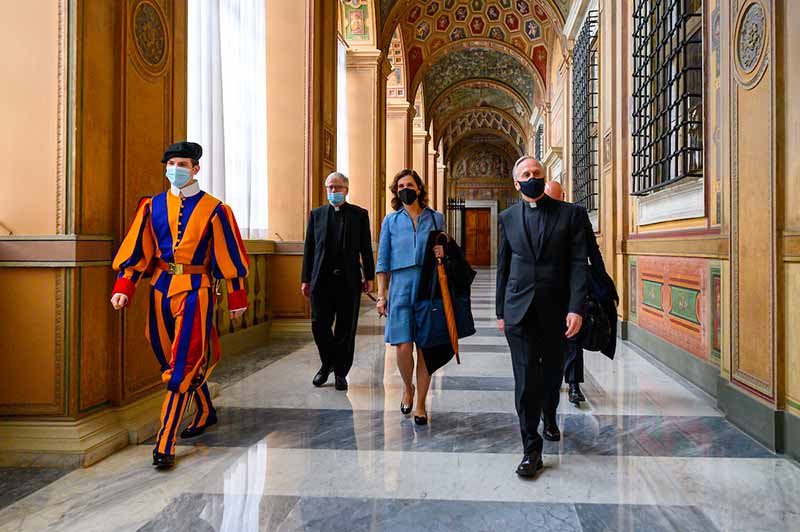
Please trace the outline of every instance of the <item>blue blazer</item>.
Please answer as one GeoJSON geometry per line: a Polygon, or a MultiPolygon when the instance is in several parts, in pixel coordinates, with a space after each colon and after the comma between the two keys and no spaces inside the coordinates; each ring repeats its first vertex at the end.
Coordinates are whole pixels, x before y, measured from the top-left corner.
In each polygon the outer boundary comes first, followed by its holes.
{"type": "Polygon", "coordinates": [[[384,273],[394,271],[412,266],[422,266],[424,259],[428,235],[432,230],[445,230],[445,220],[442,214],[426,206],[418,218],[416,232],[410,216],[404,208],[389,214],[384,218],[381,228],[376,271],[378,273],[384,273]]]}

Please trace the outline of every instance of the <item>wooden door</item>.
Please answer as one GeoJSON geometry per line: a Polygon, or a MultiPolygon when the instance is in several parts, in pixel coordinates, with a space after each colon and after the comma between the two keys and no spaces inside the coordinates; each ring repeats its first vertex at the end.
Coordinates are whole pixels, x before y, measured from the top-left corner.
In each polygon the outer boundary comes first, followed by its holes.
{"type": "Polygon", "coordinates": [[[466,209],[465,214],[465,239],[464,248],[467,261],[474,266],[491,266],[490,213],[490,209],[466,209]]]}

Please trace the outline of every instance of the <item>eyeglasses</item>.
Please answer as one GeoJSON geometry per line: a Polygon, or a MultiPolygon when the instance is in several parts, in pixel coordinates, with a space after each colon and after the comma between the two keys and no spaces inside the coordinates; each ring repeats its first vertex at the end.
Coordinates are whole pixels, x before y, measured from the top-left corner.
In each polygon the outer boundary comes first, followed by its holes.
{"type": "Polygon", "coordinates": [[[343,190],[347,189],[347,187],[342,185],[327,185],[325,188],[330,191],[336,191],[343,190]]]}

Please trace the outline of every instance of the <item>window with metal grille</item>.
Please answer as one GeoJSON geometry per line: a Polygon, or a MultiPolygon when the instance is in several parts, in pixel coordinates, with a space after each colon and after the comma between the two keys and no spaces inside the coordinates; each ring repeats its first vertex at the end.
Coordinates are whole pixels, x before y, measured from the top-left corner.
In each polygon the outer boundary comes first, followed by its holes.
{"type": "Polygon", "coordinates": [[[543,151],[543,138],[544,128],[542,123],[540,123],[536,131],[535,140],[535,158],[541,162],[543,151]]]}
{"type": "Polygon", "coordinates": [[[703,177],[703,143],[702,0],[635,0],[633,42],[633,154],[632,195],[645,195],[689,176],[703,177]]]}
{"type": "Polygon", "coordinates": [[[572,188],[573,192],[573,201],[583,206],[589,211],[598,210],[598,88],[597,37],[597,11],[590,11],[582,27],[575,45],[573,68],[573,144],[572,148],[573,170],[572,188]]]}

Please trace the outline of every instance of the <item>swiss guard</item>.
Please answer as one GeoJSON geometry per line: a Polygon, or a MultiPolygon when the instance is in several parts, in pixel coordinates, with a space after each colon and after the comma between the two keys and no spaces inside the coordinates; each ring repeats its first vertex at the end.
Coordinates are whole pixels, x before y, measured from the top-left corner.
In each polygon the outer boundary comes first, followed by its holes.
{"type": "Polygon", "coordinates": [[[113,307],[119,310],[129,305],[138,283],[144,278],[151,276],[150,302],[146,334],[160,366],[167,391],[162,407],[161,424],[153,454],[153,466],[170,469],[175,463],[176,434],[188,402],[193,399],[196,406],[195,418],[180,435],[183,439],[197,436],[218,422],[207,384],[207,379],[220,357],[219,341],[212,320],[219,285],[225,282],[231,319],[238,320],[248,307],[244,278],[248,275],[249,261],[231,207],[201,190],[195,177],[200,169],[201,145],[190,142],[179,142],[168,147],[161,161],[166,164],[166,176],[171,184],[170,190],[141,200],[133,221],[113,261],[113,267],[118,273],[111,300],[113,307]]]}

